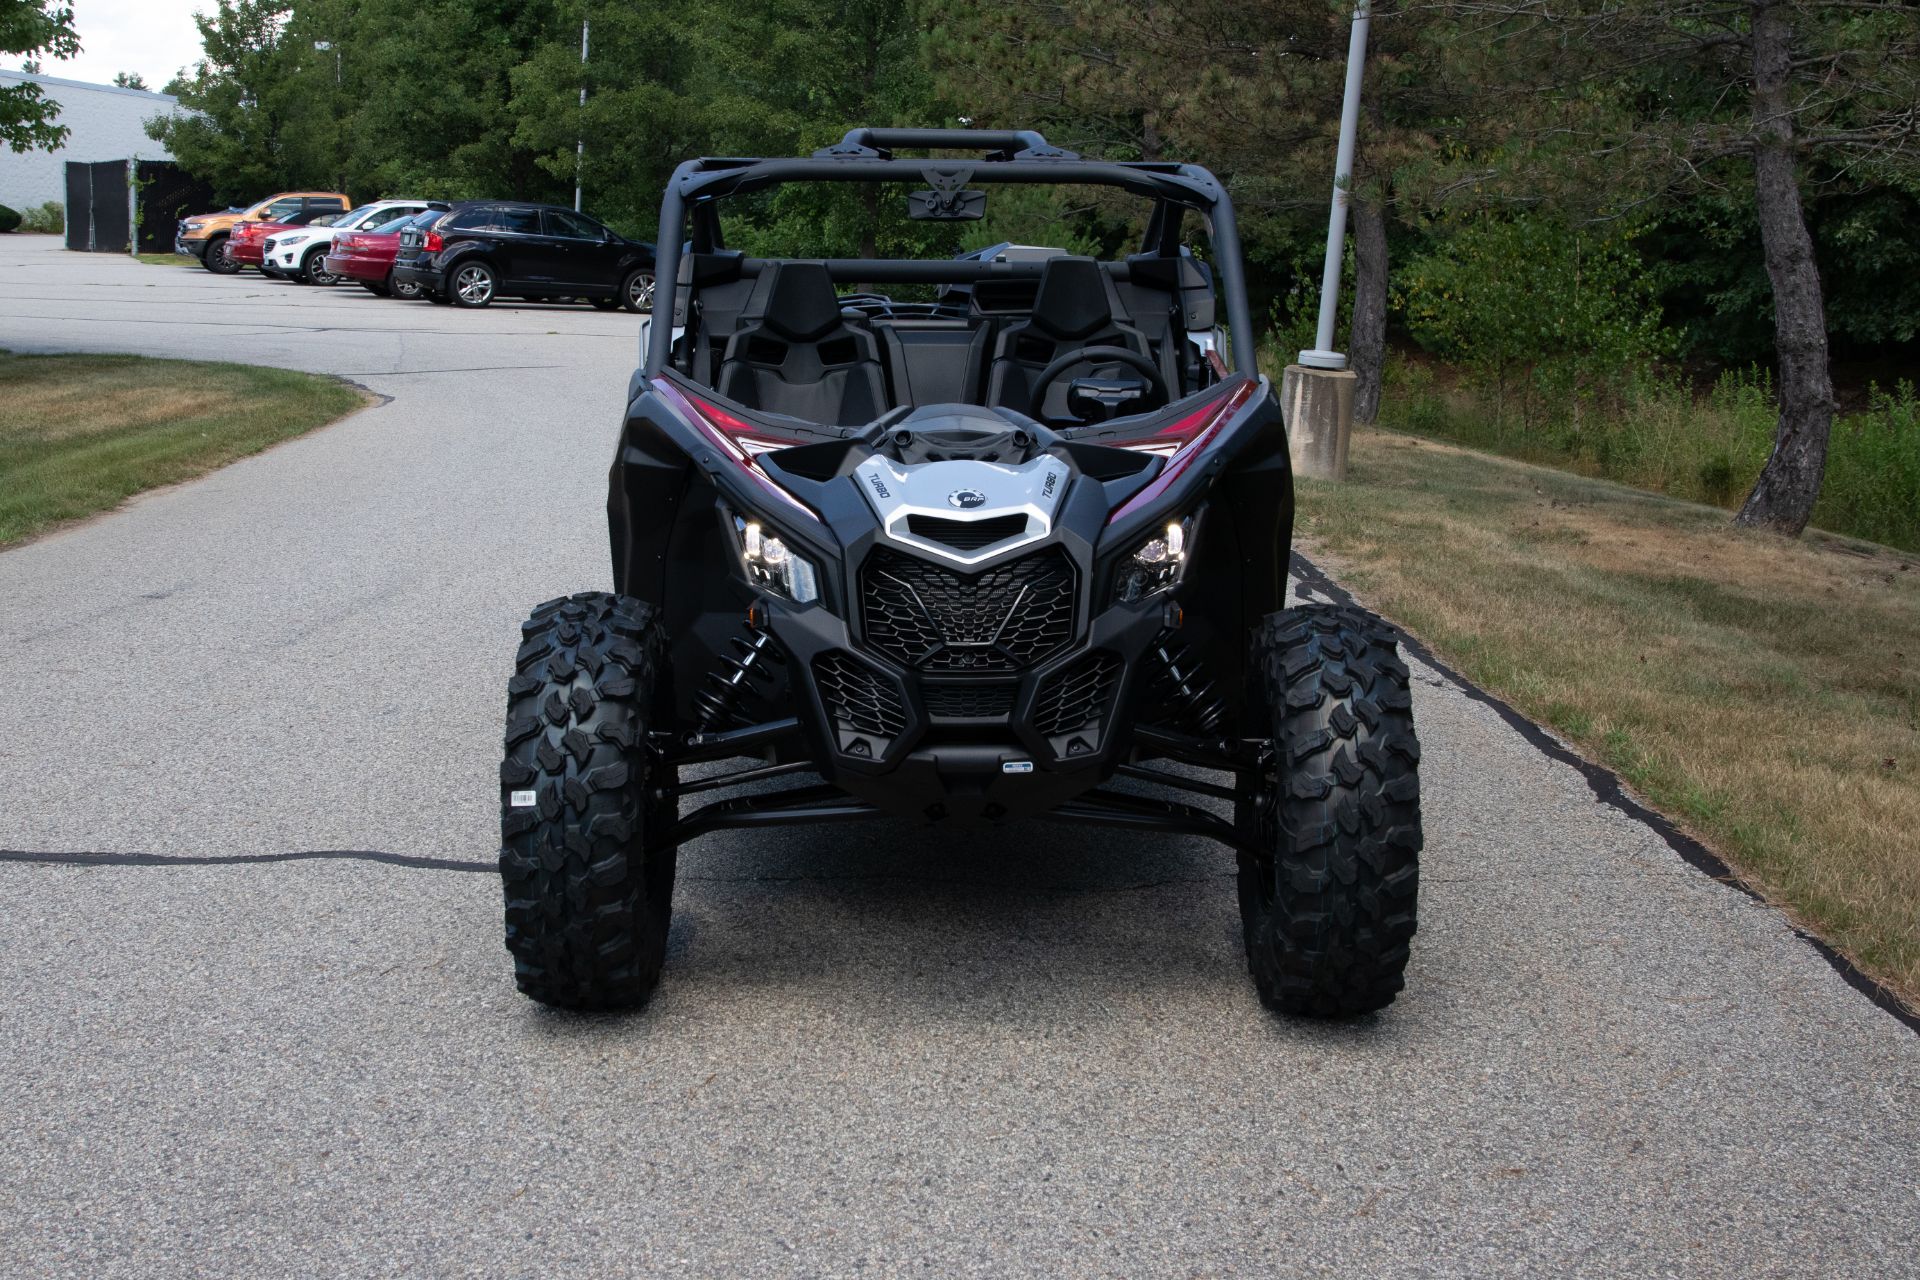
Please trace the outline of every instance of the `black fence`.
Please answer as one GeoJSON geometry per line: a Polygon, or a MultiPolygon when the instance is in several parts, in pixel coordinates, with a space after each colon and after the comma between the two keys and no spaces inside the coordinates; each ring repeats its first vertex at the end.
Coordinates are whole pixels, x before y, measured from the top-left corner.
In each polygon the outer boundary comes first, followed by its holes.
{"type": "Polygon", "coordinates": [[[79,251],[127,253],[131,242],[131,212],[127,161],[68,162],[66,166],[66,248],[79,251]]]}
{"type": "Polygon", "coordinates": [[[145,253],[171,252],[179,219],[215,208],[211,187],[185,175],[173,161],[118,161],[66,163],[66,248],[75,251],[125,253],[132,249],[145,253]],[[133,183],[129,185],[129,169],[133,169],[133,183]]]}
{"type": "Polygon", "coordinates": [[[178,222],[186,216],[219,210],[211,185],[184,173],[177,164],[169,161],[138,161],[137,166],[136,232],[139,253],[164,253],[173,251],[178,222]]]}

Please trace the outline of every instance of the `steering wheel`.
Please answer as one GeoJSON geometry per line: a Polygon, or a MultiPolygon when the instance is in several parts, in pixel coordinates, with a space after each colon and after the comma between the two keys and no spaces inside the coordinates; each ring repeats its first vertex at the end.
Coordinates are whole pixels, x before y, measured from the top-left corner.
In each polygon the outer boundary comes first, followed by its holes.
{"type": "Polygon", "coordinates": [[[1033,416],[1043,417],[1041,410],[1046,394],[1065,371],[1077,364],[1105,361],[1126,364],[1143,375],[1148,381],[1149,401],[1141,406],[1141,411],[1166,405],[1171,397],[1163,374],[1150,359],[1130,349],[1116,346],[1096,345],[1081,348],[1056,356],[1037,376],[1030,393],[1033,416]]]}

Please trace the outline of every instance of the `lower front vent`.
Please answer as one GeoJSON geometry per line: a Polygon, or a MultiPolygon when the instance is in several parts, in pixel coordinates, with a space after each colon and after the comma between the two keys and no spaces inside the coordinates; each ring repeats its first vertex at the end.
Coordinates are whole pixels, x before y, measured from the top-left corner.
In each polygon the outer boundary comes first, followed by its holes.
{"type": "Polygon", "coordinates": [[[1118,655],[1104,650],[1092,653],[1065,670],[1048,677],[1039,690],[1035,706],[1035,726],[1040,733],[1049,737],[1075,733],[1088,733],[1097,737],[1101,725],[1109,713],[1119,683],[1123,664],[1118,655]]]}
{"type": "Polygon", "coordinates": [[[922,687],[923,699],[929,716],[951,718],[1004,718],[1012,712],[1018,685],[1013,682],[973,682],[962,684],[927,684],[922,687]]]}
{"type": "Polygon", "coordinates": [[[842,651],[834,650],[816,657],[813,667],[816,683],[842,749],[851,749],[853,754],[875,754],[886,742],[867,742],[865,750],[849,747],[849,743],[871,739],[890,740],[904,730],[907,720],[903,694],[893,680],[842,651]]]}

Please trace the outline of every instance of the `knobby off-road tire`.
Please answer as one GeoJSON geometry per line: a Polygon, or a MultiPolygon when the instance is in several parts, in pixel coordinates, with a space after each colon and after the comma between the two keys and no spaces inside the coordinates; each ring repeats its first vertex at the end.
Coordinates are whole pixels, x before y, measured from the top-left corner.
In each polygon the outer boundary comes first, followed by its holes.
{"type": "Polygon", "coordinates": [[[505,936],[521,991],[542,1003],[574,1009],[609,1010],[644,1003],[660,977],[668,931],[676,852],[661,839],[676,817],[672,800],[649,799],[649,787],[663,781],[645,739],[659,681],[664,680],[666,648],[652,609],[639,601],[600,593],[585,593],[539,605],[526,623],[509,688],[501,783],[505,936]]]}
{"type": "Polygon", "coordinates": [[[1412,716],[1409,675],[1391,633],[1380,620],[1360,609],[1314,603],[1270,615],[1255,632],[1250,685],[1272,727],[1270,762],[1260,774],[1242,775],[1236,821],[1260,852],[1239,854],[1238,888],[1249,968],[1263,1003],[1278,1012],[1319,1017],[1353,1016],[1385,1007],[1402,988],[1416,921],[1419,853],[1423,844],[1418,783],[1419,749],[1412,716]]]}

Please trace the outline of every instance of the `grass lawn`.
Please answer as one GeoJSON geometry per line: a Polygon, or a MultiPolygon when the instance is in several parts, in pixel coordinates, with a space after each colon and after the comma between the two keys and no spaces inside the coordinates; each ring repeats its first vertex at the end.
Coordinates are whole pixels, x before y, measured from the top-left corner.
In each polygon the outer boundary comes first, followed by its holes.
{"type": "Polygon", "coordinates": [[[1920,1007],[1920,556],[1812,531],[1797,542],[1733,528],[1724,511],[1407,436],[1369,430],[1355,435],[1349,483],[1299,482],[1301,544],[1379,611],[1421,637],[1458,670],[1623,776],[1641,795],[1715,849],[1742,878],[1915,1007],[1920,1007]]]}
{"type": "Polygon", "coordinates": [[[141,262],[150,265],[173,266],[201,266],[199,261],[191,257],[173,253],[144,253],[131,255],[141,262]]]}
{"type": "Polygon", "coordinates": [[[0,352],[0,548],[16,544],[58,525],[108,510],[138,492],[191,478],[326,423],[371,402],[366,394],[335,380],[303,373],[230,364],[163,360],[127,355],[29,356],[0,352]]]}

